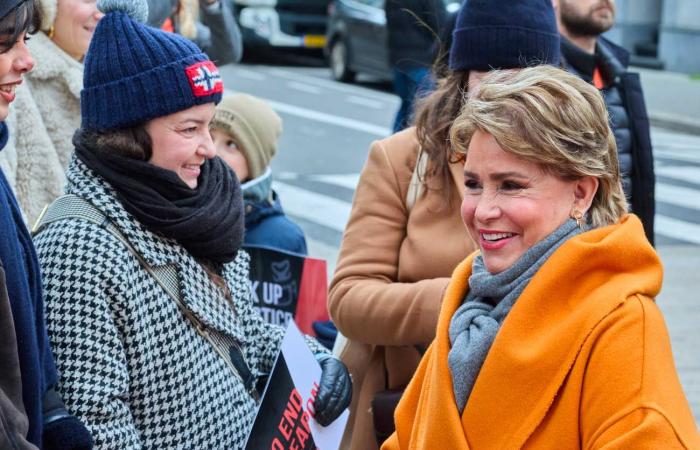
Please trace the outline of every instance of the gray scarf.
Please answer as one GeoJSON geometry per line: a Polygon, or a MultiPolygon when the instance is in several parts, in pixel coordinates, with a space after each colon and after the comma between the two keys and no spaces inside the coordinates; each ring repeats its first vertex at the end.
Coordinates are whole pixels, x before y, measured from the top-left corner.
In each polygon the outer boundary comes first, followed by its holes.
{"type": "Polygon", "coordinates": [[[450,322],[449,333],[451,349],[448,355],[448,362],[452,377],[456,402],[461,415],[465,407],[477,377],[502,323],[510,310],[537,271],[557,248],[567,240],[581,232],[575,221],[570,219],[544,239],[533,246],[509,268],[495,275],[487,272],[481,255],[474,258],[472,272],[469,281],[469,291],[463,303],[455,312],[450,322]]]}
{"type": "Polygon", "coordinates": [[[268,166],[263,174],[242,184],[241,187],[244,199],[256,203],[268,199],[272,204],[272,172],[270,167],[268,166]]]}

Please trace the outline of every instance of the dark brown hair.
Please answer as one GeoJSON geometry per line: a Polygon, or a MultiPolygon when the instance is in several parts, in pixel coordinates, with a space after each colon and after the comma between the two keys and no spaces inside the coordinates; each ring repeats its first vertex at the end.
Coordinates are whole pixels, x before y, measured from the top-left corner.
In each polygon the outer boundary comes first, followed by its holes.
{"type": "Polygon", "coordinates": [[[19,39],[21,34],[25,32],[32,34],[36,32],[39,28],[41,23],[41,12],[34,2],[34,0],[28,0],[17,4],[19,5],[0,19],[0,54],[8,51],[16,44],[19,39]]]}
{"type": "Polygon", "coordinates": [[[143,161],[149,161],[152,155],[152,142],[150,136],[146,130],[145,124],[140,124],[132,127],[105,131],[94,131],[81,129],[77,130],[74,138],[85,143],[92,149],[97,152],[104,153],[118,154],[125,157],[143,161]]]}
{"type": "Polygon", "coordinates": [[[451,180],[450,164],[463,160],[463,155],[456,154],[452,150],[449,138],[449,131],[453,121],[459,116],[465,98],[468,81],[468,71],[446,71],[446,76],[438,80],[436,89],[431,93],[418,101],[416,109],[416,123],[417,136],[422,152],[427,153],[430,162],[424,176],[419,180],[426,189],[436,189],[443,190],[449,203],[454,186],[451,180]],[[437,181],[437,183],[428,183],[429,179],[437,181]]]}

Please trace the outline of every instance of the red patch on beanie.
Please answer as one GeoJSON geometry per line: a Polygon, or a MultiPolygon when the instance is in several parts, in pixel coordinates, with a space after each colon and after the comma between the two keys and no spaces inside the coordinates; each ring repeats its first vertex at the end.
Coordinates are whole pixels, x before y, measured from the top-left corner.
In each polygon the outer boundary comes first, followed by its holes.
{"type": "Polygon", "coordinates": [[[185,69],[189,81],[194,95],[197,97],[202,97],[223,92],[223,81],[218,69],[212,61],[204,61],[193,64],[185,69]]]}

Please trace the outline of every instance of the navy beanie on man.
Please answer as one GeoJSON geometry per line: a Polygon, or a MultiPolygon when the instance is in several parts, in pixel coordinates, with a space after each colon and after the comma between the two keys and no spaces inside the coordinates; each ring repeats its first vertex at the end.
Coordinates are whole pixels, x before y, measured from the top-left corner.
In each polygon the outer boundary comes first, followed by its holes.
{"type": "Polygon", "coordinates": [[[456,22],[450,54],[449,66],[451,70],[476,70],[483,71],[524,67],[541,64],[559,65],[560,40],[551,0],[465,0],[462,4],[456,22]]]}
{"type": "Polygon", "coordinates": [[[98,0],[98,8],[106,14],[98,23],[84,61],[84,87],[81,94],[82,129],[99,131],[122,128],[145,122],[151,119],[177,112],[196,105],[221,101],[223,82],[216,65],[193,43],[184,37],[144,25],[148,15],[148,6],[145,0],[98,0]]]}

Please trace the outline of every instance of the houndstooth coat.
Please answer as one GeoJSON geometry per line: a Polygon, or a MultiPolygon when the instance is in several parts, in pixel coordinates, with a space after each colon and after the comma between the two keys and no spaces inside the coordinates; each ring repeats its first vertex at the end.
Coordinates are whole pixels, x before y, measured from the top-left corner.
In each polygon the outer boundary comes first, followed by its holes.
{"type": "MultiPolygon", "coordinates": [[[[52,348],[60,374],[58,387],[69,409],[91,429],[97,449],[226,449],[242,447],[255,415],[257,404],[223,360],[183,315],[176,304],[146,271],[123,243],[98,225],[81,219],[70,219],[51,223],[35,239],[44,277],[47,323],[52,348]]],[[[197,261],[181,246],[149,231],[124,209],[110,186],[75,158],[69,166],[67,191],[88,200],[105,214],[153,268],[170,264],[177,266],[182,300],[207,325],[236,339],[241,345],[246,362],[254,374],[261,375],[270,371],[283,336],[283,330],[264,322],[252,305],[248,277],[248,255],[241,250],[233,262],[225,266],[223,274],[233,296],[233,309],[197,261]]]]}

